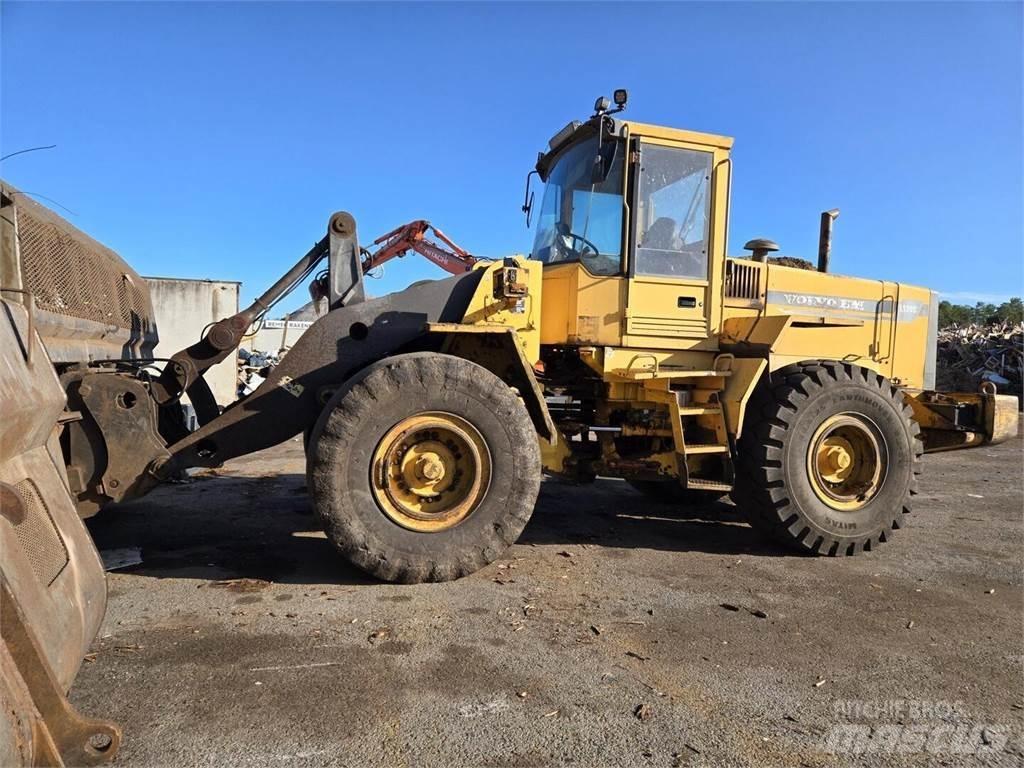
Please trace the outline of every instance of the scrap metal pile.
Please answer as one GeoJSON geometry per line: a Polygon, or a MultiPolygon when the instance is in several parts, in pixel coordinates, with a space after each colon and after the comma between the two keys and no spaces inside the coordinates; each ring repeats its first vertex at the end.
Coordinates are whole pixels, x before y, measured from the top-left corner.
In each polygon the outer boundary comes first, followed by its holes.
{"type": "Polygon", "coordinates": [[[237,363],[238,367],[238,389],[237,393],[239,397],[245,397],[252,393],[267,377],[272,369],[280,362],[280,354],[258,351],[250,351],[240,347],[238,351],[237,363]]]}
{"type": "Polygon", "coordinates": [[[955,391],[974,391],[983,381],[989,381],[996,385],[999,391],[1011,394],[1020,395],[1024,386],[1021,379],[1024,372],[1024,324],[1004,322],[987,325],[950,326],[938,331],[937,382],[939,389],[955,391]]]}

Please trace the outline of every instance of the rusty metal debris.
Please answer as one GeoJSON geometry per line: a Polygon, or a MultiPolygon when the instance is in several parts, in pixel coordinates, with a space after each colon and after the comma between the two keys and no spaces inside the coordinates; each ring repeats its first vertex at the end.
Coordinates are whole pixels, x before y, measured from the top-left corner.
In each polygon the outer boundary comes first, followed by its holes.
{"type": "Polygon", "coordinates": [[[652,708],[646,704],[640,703],[634,709],[633,714],[639,721],[645,722],[650,719],[653,714],[652,708]]]}
{"type": "Polygon", "coordinates": [[[242,578],[211,582],[207,585],[212,588],[225,589],[232,592],[241,593],[248,593],[261,591],[269,587],[270,583],[262,579],[242,578]]]}
{"type": "Polygon", "coordinates": [[[768,614],[764,611],[760,609],[751,608],[747,606],[741,606],[728,603],[721,603],[719,607],[720,607],[731,612],[738,612],[742,609],[747,611],[748,613],[757,618],[764,619],[768,617],[768,614]]]}
{"type": "Polygon", "coordinates": [[[372,644],[389,639],[393,633],[393,631],[390,627],[384,626],[375,630],[369,634],[367,640],[372,644]]]}
{"type": "Polygon", "coordinates": [[[1019,395],[1024,389],[1024,324],[1004,322],[990,325],[973,324],[965,326],[954,325],[938,331],[937,384],[940,389],[974,391],[985,381],[993,382],[1001,392],[1019,395]]]}

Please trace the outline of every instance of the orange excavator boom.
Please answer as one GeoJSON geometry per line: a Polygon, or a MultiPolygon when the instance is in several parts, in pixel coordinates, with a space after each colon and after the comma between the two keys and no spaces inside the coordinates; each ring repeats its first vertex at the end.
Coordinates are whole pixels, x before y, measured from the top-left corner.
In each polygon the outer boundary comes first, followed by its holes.
{"type": "Polygon", "coordinates": [[[478,259],[456,244],[442,232],[425,220],[415,220],[397,228],[375,240],[373,246],[380,246],[374,251],[364,251],[361,265],[364,274],[395,257],[401,257],[411,250],[415,251],[446,271],[452,274],[461,274],[469,271],[478,259]],[[429,238],[430,233],[439,243],[429,238]]]}

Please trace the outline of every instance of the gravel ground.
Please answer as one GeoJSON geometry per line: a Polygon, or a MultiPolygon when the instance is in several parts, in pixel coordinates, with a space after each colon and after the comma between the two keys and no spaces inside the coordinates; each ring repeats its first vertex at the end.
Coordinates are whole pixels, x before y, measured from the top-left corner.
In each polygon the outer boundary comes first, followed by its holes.
{"type": "Polygon", "coordinates": [[[123,725],[126,738],[116,765],[580,766],[799,765],[1021,765],[1024,761],[1022,442],[926,457],[923,493],[909,526],[879,550],[851,559],[819,559],[789,554],[761,541],[726,501],[687,511],[651,504],[622,482],[603,480],[582,489],[546,481],[533,519],[519,543],[499,562],[455,584],[400,586],[375,583],[336,557],[308,509],[300,443],[293,441],[98,516],[90,525],[101,549],[141,547],[144,564],[110,574],[108,618],[71,694],[85,713],[112,717],[123,725]]]}

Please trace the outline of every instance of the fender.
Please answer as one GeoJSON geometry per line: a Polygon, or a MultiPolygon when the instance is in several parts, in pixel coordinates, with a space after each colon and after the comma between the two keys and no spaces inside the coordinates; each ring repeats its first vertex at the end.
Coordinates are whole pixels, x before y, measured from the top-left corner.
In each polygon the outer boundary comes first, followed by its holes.
{"type": "Polygon", "coordinates": [[[441,351],[455,356],[462,357],[483,366],[515,388],[524,402],[538,435],[554,445],[557,438],[557,430],[548,410],[542,390],[526,357],[523,344],[514,328],[496,324],[429,323],[427,327],[428,333],[442,337],[441,351]]]}

